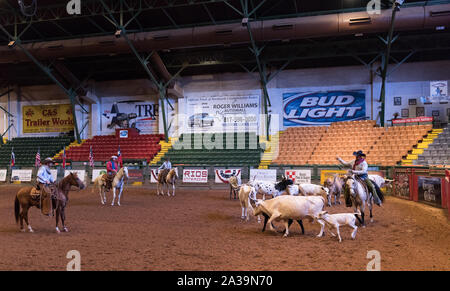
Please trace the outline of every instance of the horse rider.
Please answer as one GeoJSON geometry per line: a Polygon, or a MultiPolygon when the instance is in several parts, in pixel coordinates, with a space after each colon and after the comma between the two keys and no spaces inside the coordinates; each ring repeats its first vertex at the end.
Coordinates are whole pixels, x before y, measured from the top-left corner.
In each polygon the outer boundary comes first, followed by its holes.
{"type": "Polygon", "coordinates": [[[110,190],[112,187],[112,183],[114,178],[118,171],[118,162],[117,164],[118,157],[116,156],[112,156],[110,160],[107,164],[106,187],[107,190],[110,190]]]}
{"type": "MultiPolygon", "coordinates": [[[[33,200],[41,199],[41,205],[51,205],[51,197],[55,195],[56,190],[54,186],[55,184],[55,180],[51,174],[50,166],[53,166],[54,162],[52,158],[46,158],[43,162],[37,173],[37,182],[36,191],[31,191],[31,196],[33,200]],[[43,193],[48,194],[44,198],[43,193]]],[[[47,207],[45,212],[43,208],[41,210],[43,214],[49,215],[49,208],[47,207]]]]}
{"type": "Polygon", "coordinates": [[[368,173],[368,164],[365,159],[366,155],[360,150],[352,154],[357,158],[353,161],[349,162],[344,161],[339,157],[336,159],[343,165],[352,168],[351,173],[357,176],[361,180],[365,182],[370,192],[372,192],[375,204],[379,205],[380,207],[382,203],[378,195],[375,187],[372,182],[369,178],[368,173]]]}
{"type": "Polygon", "coordinates": [[[168,170],[172,169],[172,165],[168,156],[167,158],[166,156],[165,161],[159,168],[159,170],[161,170],[168,169],[168,170]]]}

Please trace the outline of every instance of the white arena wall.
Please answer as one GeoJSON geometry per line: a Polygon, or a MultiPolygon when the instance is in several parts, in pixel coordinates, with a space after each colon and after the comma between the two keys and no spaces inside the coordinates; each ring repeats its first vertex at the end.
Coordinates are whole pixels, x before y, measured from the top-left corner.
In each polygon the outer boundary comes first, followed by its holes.
{"type": "MultiPolygon", "coordinates": [[[[282,117],[283,107],[283,93],[289,93],[311,91],[352,90],[362,89],[366,91],[366,116],[379,122],[379,99],[381,84],[381,79],[376,76],[372,79],[369,70],[363,66],[316,68],[309,69],[281,71],[268,85],[268,90],[272,105],[270,109],[272,114],[278,114],[280,130],[284,130],[282,117]]],[[[388,78],[386,97],[386,109],[385,120],[390,120],[395,112],[401,113],[401,109],[409,109],[409,117],[415,117],[417,106],[425,107],[425,116],[431,116],[433,110],[439,110],[441,119],[445,120],[449,104],[433,104],[424,106],[420,104],[420,97],[429,95],[430,89],[430,81],[450,81],[450,61],[436,61],[438,62],[406,63],[398,67],[388,78]],[[394,97],[401,97],[402,106],[393,106],[394,97]],[[417,99],[417,105],[408,105],[408,99],[417,99]]],[[[82,138],[88,138],[95,135],[111,134],[113,130],[106,129],[102,122],[102,110],[106,104],[123,101],[142,100],[154,104],[158,101],[159,96],[150,81],[144,80],[97,82],[90,82],[91,94],[96,102],[92,104],[83,104],[90,114],[83,114],[78,105],[76,109],[79,129],[89,120],[88,128],[83,133],[82,138]]],[[[193,96],[233,96],[257,95],[261,97],[258,74],[238,73],[224,73],[224,74],[184,77],[179,80],[185,98],[169,98],[174,110],[166,107],[169,122],[176,117],[177,113],[186,114],[186,98],[193,96]]],[[[16,88],[8,103],[8,96],[0,97],[0,105],[9,110],[14,116],[14,127],[6,137],[29,136],[22,133],[21,107],[25,105],[58,104],[69,103],[68,97],[55,85],[16,88]]],[[[4,132],[8,126],[8,116],[0,109],[0,132],[4,132]]],[[[161,110],[159,105],[159,118],[157,126],[159,133],[164,133],[161,110]]],[[[169,135],[173,135],[178,121],[174,120],[169,135]]],[[[263,100],[260,99],[261,111],[263,111],[263,100]]],[[[264,128],[260,126],[260,134],[264,134],[264,128]]],[[[393,64],[390,69],[394,68],[393,64]]]]}

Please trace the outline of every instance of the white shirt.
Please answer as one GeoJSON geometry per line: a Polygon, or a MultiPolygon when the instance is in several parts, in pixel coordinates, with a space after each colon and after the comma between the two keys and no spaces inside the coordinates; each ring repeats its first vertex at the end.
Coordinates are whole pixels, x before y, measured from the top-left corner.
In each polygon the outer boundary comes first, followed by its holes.
{"type": "Polygon", "coordinates": [[[170,161],[166,161],[158,168],[161,169],[172,169],[172,166],[170,161]]]}
{"type": "MultiPolygon", "coordinates": [[[[353,173],[357,175],[367,175],[368,173],[368,164],[365,160],[354,168],[356,169],[352,171],[354,172],[353,173]]],[[[353,167],[356,162],[356,160],[350,161],[352,162],[347,162],[343,160],[340,158],[337,159],[342,163],[340,164],[342,164],[353,169],[353,167]]]]}
{"type": "Polygon", "coordinates": [[[38,171],[37,176],[37,181],[40,183],[45,184],[54,183],[55,181],[52,175],[51,174],[50,168],[46,165],[42,165],[38,171]]]}

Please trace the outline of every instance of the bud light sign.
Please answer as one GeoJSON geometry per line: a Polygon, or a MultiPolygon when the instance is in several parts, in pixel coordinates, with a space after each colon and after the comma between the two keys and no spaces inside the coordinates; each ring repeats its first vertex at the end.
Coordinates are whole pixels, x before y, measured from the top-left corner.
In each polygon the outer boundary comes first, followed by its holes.
{"type": "Polygon", "coordinates": [[[359,90],[355,91],[340,91],[297,93],[287,93],[283,95],[284,126],[312,126],[329,125],[334,122],[362,120],[365,119],[365,90],[359,90]]]}

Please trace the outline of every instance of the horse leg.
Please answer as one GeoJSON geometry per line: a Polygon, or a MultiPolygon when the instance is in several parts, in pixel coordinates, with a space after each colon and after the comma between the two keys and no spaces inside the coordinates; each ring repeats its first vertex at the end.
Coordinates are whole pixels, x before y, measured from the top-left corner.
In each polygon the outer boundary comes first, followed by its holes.
{"type": "Polygon", "coordinates": [[[369,203],[368,204],[370,212],[370,222],[373,223],[373,215],[372,211],[373,207],[373,198],[371,199],[369,199],[369,203]]]}
{"type": "Polygon", "coordinates": [[[20,230],[23,232],[25,232],[23,224],[24,216],[24,208],[22,205],[22,210],[19,214],[20,226],[20,230]]]}
{"type": "Polygon", "coordinates": [[[103,186],[100,186],[99,189],[99,193],[101,201],[102,206],[103,205],[105,204],[103,194],[102,196],[103,192],[103,186]]]}
{"type": "Polygon", "coordinates": [[[116,195],[116,189],[117,188],[113,187],[113,199],[111,205],[112,206],[114,206],[116,195]]]}
{"type": "Polygon", "coordinates": [[[175,188],[176,190],[175,184],[172,184],[173,191],[172,196],[175,196],[175,188]]]}
{"type": "Polygon", "coordinates": [[[332,199],[331,195],[333,195],[329,192],[329,193],[327,196],[328,203],[327,204],[330,208],[332,205],[332,199]]]}
{"type": "Polygon", "coordinates": [[[107,202],[106,194],[105,187],[106,186],[102,186],[103,200],[103,204],[106,204],[107,202]]]}
{"type": "Polygon", "coordinates": [[[61,223],[62,221],[63,230],[64,232],[68,232],[68,228],[65,225],[65,218],[66,220],[65,211],[65,206],[62,206],[61,213],[61,223]]]}
{"type": "Polygon", "coordinates": [[[59,225],[59,221],[61,214],[60,202],[57,202],[56,211],[56,232],[59,233],[60,233],[60,230],[58,226],[59,225]]]}
{"type": "Polygon", "coordinates": [[[244,220],[245,216],[245,208],[243,207],[241,207],[241,219],[244,220]]]}
{"type": "MultiPolygon", "coordinates": [[[[29,225],[28,216],[28,212],[29,208],[27,207],[28,208],[23,208],[21,215],[25,221],[27,225],[29,232],[34,232],[30,224],[29,225]]],[[[21,227],[22,231],[24,231],[23,227],[23,223],[21,218],[21,227]]]]}
{"type": "Polygon", "coordinates": [[[118,206],[121,206],[120,201],[123,190],[123,183],[122,185],[119,192],[118,197],[118,203],[117,201],[118,206]]]}

